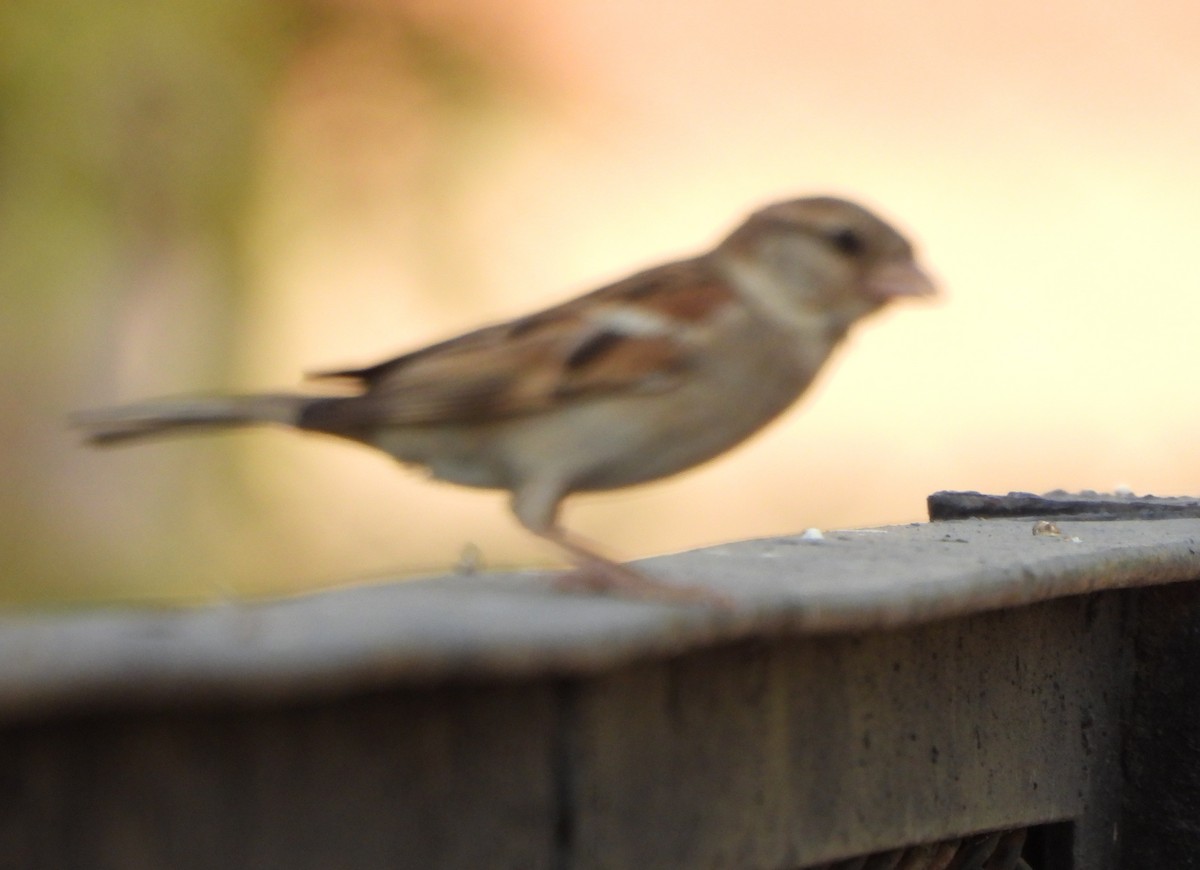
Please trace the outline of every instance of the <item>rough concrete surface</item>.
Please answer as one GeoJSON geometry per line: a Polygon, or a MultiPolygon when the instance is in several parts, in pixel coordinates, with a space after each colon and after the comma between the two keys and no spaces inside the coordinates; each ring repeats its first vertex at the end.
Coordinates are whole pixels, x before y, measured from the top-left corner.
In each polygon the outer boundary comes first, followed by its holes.
{"type": "Polygon", "coordinates": [[[810,636],[903,626],[1105,589],[1176,582],[1200,577],[1200,518],[1155,521],[1058,522],[1063,536],[1033,536],[1030,520],[969,520],[828,533],[822,542],[788,537],[734,543],[639,562],[654,575],[723,592],[736,603],[732,610],[567,595],[550,590],[546,574],[503,574],[451,577],[341,589],[290,599],[172,611],[122,608],[62,613],[10,613],[0,616],[0,719],[63,707],[222,700],[262,703],[286,697],[320,697],[374,686],[458,679],[579,675],[732,641],[783,635],[810,636]]]}
{"type": "Polygon", "coordinates": [[[1030,832],[1023,856],[1033,870],[1137,870],[1199,866],[1200,744],[1195,737],[1200,626],[1200,519],[1087,522],[1058,519],[1056,533],[1034,535],[1032,520],[970,520],[740,543],[646,561],[648,572],[723,592],[736,604],[731,610],[574,596],[551,592],[545,575],[482,575],[344,589],[287,600],[173,611],[120,608],[64,613],[9,613],[0,624],[0,867],[138,870],[252,867],[268,870],[495,868],[502,870],[796,870],[807,867],[886,867],[949,842],[988,842],[987,832],[1030,832]]]}

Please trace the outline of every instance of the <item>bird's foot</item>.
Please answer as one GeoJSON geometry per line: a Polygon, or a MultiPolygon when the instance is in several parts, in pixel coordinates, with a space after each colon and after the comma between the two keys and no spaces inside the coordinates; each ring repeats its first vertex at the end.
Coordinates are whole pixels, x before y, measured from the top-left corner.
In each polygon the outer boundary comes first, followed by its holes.
{"type": "Polygon", "coordinates": [[[634,569],[616,562],[595,561],[558,576],[553,581],[554,588],[559,591],[581,594],[598,594],[629,599],[681,604],[701,604],[724,610],[733,609],[733,602],[729,598],[719,593],[704,588],[672,585],[654,579],[634,569]]]}

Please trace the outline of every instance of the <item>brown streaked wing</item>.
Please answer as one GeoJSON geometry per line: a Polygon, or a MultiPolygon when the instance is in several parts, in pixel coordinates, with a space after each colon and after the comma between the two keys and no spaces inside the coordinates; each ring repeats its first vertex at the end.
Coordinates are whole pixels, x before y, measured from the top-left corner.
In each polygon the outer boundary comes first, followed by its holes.
{"type": "Polygon", "coordinates": [[[733,291],[714,278],[703,259],[670,264],[647,271],[551,309],[513,321],[484,328],[369,367],[318,375],[358,379],[367,388],[362,396],[340,400],[335,408],[343,426],[475,423],[547,410],[555,405],[621,390],[661,391],[673,388],[695,352],[697,335],[693,330],[685,343],[680,336],[661,334],[631,334],[621,331],[620,319],[606,320],[601,312],[628,302],[650,312],[693,326],[715,309],[734,300],[733,291]]]}
{"type": "Polygon", "coordinates": [[[638,274],[598,291],[596,295],[610,295],[615,300],[628,300],[651,312],[685,323],[692,324],[702,322],[714,311],[735,300],[735,290],[713,270],[710,258],[706,256],[670,264],[638,274]]]}
{"type": "Polygon", "coordinates": [[[426,346],[368,366],[343,369],[325,370],[306,373],[305,378],[311,380],[342,379],[358,381],[367,386],[386,377],[390,374],[424,357],[437,355],[452,347],[476,343],[490,343],[502,336],[507,335],[510,328],[518,321],[488,326],[426,346]]]}

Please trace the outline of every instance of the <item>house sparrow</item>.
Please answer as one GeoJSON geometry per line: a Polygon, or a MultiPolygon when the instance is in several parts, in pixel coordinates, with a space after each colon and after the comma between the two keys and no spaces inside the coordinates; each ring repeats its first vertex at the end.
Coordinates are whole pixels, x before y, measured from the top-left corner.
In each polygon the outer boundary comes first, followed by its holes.
{"type": "Polygon", "coordinates": [[[613,489],[666,477],[707,461],[761,429],[800,397],[853,323],[897,298],[931,295],[935,286],[915,261],[911,245],[895,228],[856,203],[827,196],[775,203],[754,213],[713,249],[692,258],[656,266],[547,310],[483,328],[371,366],[312,375],[349,387],[347,395],[266,394],[166,399],[80,414],[75,421],[92,444],[114,444],[170,432],[272,423],[349,439],[383,450],[401,462],[426,468],[432,477],[464,486],[508,490],[514,515],[527,530],[558,545],[580,568],[566,583],[575,588],[667,600],[705,597],[703,593],[661,583],[602,555],[558,524],[559,506],[572,493],[613,489]]]}

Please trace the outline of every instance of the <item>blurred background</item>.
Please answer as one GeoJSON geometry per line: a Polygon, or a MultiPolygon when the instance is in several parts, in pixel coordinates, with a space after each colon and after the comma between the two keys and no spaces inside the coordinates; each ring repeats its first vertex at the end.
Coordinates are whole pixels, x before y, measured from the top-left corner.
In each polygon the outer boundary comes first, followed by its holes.
{"type": "Polygon", "coordinates": [[[960,4],[941,0],[808,4],[787,0],[583,0],[118,0],[109,4],[8,0],[0,8],[0,505],[0,603],[179,602],[284,594],[379,578],[445,572],[471,543],[490,567],[555,564],[556,554],[515,527],[500,496],[431,483],[363,447],[269,430],[165,441],[116,452],[84,450],[64,423],[69,411],[171,393],[292,387],[304,371],[364,363],[574,295],[635,269],[704,248],[764,201],[817,192],[853,196],[879,209],[908,231],[946,291],[938,304],[899,306],[859,328],[798,409],[733,454],[669,482],[569,502],[566,523],[624,558],[797,530],[920,521],[928,492],[949,488],[997,491],[1128,487],[1138,494],[1200,494],[1200,159],[1200,5],[1182,2],[960,4]]]}

